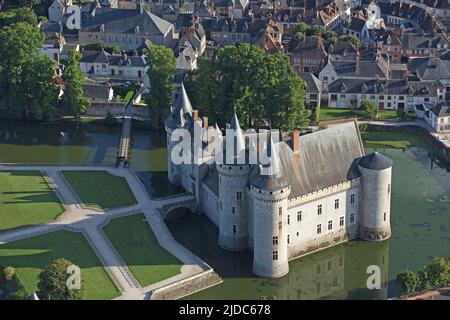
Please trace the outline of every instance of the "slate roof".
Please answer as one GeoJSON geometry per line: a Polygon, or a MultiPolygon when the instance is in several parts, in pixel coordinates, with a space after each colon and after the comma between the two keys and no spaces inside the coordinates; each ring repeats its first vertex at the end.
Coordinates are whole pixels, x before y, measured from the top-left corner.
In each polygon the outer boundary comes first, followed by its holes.
{"type": "Polygon", "coordinates": [[[173,26],[171,23],[161,18],[150,12],[146,11],[141,14],[138,11],[126,9],[96,8],[94,17],[88,18],[82,23],[82,31],[100,31],[101,26],[104,25],[106,32],[123,33],[135,33],[137,25],[139,28],[139,34],[150,35],[156,35],[167,34],[173,26]]]}
{"type": "Polygon", "coordinates": [[[444,85],[440,82],[407,81],[405,80],[383,80],[379,81],[372,79],[373,80],[355,79],[339,79],[329,84],[328,90],[330,93],[365,94],[374,94],[416,96],[437,96],[437,89],[443,89],[444,85]]]}
{"type": "Polygon", "coordinates": [[[353,76],[363,78],[373,78],[377,76],[381,78],[385,78],[387,74],[387,67],[383,65],[381,61],[336,61],[330,60],[331,63],[335,71],[339,77],[349,77],[353,76]]]}
{"type": "Polygon", "coordinates": [[[171,114],[165,121],[165,123],[168,127],[173,129],[179,127],[183,127],[187,122],[191,122],[193,109],[191,103],[182,82],[179,93],[171,114]]]}
{"type": "Polygon", "coordinates": [[[393,161],[389,158],[375,151],[370,154],[363,157],[357,162],[359,167],[360,166],[367,169],[374,170],[383,170],[392,167],[393,163],[393,161]]]}
{"type": "Polygon", "coordinates": [[[307,194],[334,185],[356,178],[360,175],[355,164],[357,159],[365,155],[364,150],[356,122],[351,122],[329,128],[305,135],[299,137],[299,150],[298,155],[295,155],[287,143],[279,143],[278,146],[280,162],[283,168],[283,173],[290,179],[291,187],[291,192],[289,198],[293,198],[307,194]]]}
{"type": "Polygon", "coordinates": [[[108,100],[111,87],[108,85],[87,84],[86,84],[84,84],[83,87],[84,92],[87,97],[91,98],[108,100]]]}
{"type": "Polygon", "coordinates": [[[442,48],[449,43],[441,36],[437,36],[433,37],[432,35],[416,35],[406,34],[402,37],[401,41],[403,49],[412,49],[429,48],[433,48],[437,49],[440,43],[441,47],[442,48]]]}
{"type": "Polygon", "coordinates": [[[450,117],[450,107],[447,102],[442,102],[438,104],[431,110],[435,115],[437,117],[450,117]]]}
{"type": "Polygon", "coordinates": [[[411,60],[408,64],[408,70],[413,73],[416,73],[418,77],[422,80],[429,80],[450,79],[450,61],[437,58],[417,58],[411,60]]]}
{"type": "Polygon", "coordinates": [[[353,17],[350,22],[346,26],[345,24],[345,28],[352,30],[359,33],[361,32],[366,22],[364,19],[357,17],[353,17]]]}
{"type": "Polygon", "coordinates": [[[324,45],[323,40],[321,37],[314,36],[304,37],[304,41],[300,41],[292,51],[294,53],[302,55],[304,57],[309,57],[314,59],[318,59],[325,58],[327,55],[324,45]]]}
{"type": "Polygon", "coordinates": [[[311,73],[307,72],[299,72],[298,74],[302,80],[304,80],[306,84],[306,91],[309,93],[315,93],[317,94],[321,92],[322,84],[321,86],[321,81],[315,76],[311,73]]]}
{"type": "Polygon", "coordinates": [[[103,50],[101,51],[86,51],[83,53],[83,57],[79,62],[90,63],[101,63],[118,66],[139,67],[146,67],[146,62],[144,56],[132,56],[116,54],[112,55],[103,50]]]}

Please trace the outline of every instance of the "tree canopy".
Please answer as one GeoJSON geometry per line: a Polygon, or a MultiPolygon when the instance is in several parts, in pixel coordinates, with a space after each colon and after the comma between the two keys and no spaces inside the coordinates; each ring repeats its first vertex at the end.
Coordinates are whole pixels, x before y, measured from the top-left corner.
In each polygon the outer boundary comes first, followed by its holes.
{"type": "Polygon", "coordinates": [[[174,74],[176,67],[176,60],[171,49],[163,46],[153,45],[145,52],[148,65],[148,75],[150,83],[150,93],[146,96],[145,101],[151,107],[152,121],[152,127],[161,127],[164,120],[170,112],[170,108],[172,103],[172,86],[174,74]]]}
{"type": "Polygon", "coordinates": [[[2,58],[0,61],[0,101],[7,109],[11,117],[20,118],[29,118],[39,120],[46,120],[51,119],[57,116],[57,90],[54,78],[55,73],[53,69],[54,62],[50,59],[39,54],[39,50],[44,40],[44,36],[37,26],[26,22],[19,22],[0,28],[0,55],[2,58]]]}
{"type": "Polygon", "coordinates": [[[39,275],[38,290],[39,288],[38,296],[43,300],[82,300],[84,293],[84,282],[82,277],[80,280],[80,289],[69,288],[67,282],[71,276],[68,272],[68,268],[74,264],[66,259],[59,259],[54,261],[43,270],[39,275]]]}
{"type": "Polygon", "coordinates": [[[405,271],[398,274],[395,282],[400,294],[403,294],[408,295],[414,293],[417,289],[420,283],[420,279],[418,275],[412,271],[410,270],[405,270],[405,271]]]}
{"type": "Polygon", "coordinates": [[[81,53],[74,50],[69,52],[69,60],[67,65],[63,73],[63,78],[65,86],[64,93],[62,97],[62,105],[66,111],[71,113],[77,120],[81,118],[81,114],[85,113],[90,106],[89,102],[85,95],[83,88],[85,77],[84,73],[81,71],[79,63],[82,57],[81,53]]]}
{"type": "Polygon", "coordinates": [[[231,119],[234,108],[238,114],[241,124],[245,128],[261,128],[265,127],[276,128],[283,130],[291,130],[295,127],[304,128],[308,123],[307,113],[304,106],[305,88],[304,81],[298,77],[287,56],[282,54],[266,55],[262,49],[249,44],[242,44],[238,46],[228,46],[218,49],[216,53],[216,60],[200,59],[198,63],[198,69],[192,73],[186,84],[195,106],[213,122],[217,122],[222,126],[231,119]]]}

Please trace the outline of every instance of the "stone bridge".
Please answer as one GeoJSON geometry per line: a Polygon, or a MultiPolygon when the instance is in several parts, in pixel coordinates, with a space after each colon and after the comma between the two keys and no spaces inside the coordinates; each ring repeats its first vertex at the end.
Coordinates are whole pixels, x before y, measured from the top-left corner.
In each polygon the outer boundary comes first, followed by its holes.
{"type": "Polygon", "coordinates": [[[184,197],[181,199],[176,197],[169,203],[165,204],[159,209],[161,216],[164,220],[166,220],[170,213],[174,211],[175,209],[180,208],[186,208],[190,210],[192,212],[196,212],[198,208],[196,200],[194,196],[188,197],[184,197]]]}

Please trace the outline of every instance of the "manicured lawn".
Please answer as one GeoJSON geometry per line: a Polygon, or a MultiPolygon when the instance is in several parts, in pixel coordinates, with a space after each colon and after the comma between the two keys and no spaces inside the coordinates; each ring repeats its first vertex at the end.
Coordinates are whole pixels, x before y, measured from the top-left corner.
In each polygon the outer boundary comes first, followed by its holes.
{"type": "Polygon", "coordinates": [[[103,268],[101,263],[82,234],[80,233],[65,231],[59,231],[51,233],[37,236],[1,245],[0,246],[0,265],[14,267],[21,281],[28,293],[30,293],[37,290],[38,276],[42,269],[56,259],[63,258],[67,259],[77,265],[81,268],[81,275],[84,280],[85,290],[85,299],[112,299],[120,295],[120,293],[115,286],[103,268]]]}
{"type": "MultiPolygon", "coordinates": [[[[320,108],[319,119],[320,121],[335,120],[344,119],[348,119],[360,116],[361,110],[350,109],[330,108],[320,108]]],[[[379,110],[376,120],[393,120],[398,119],[397,112],[394,110],[385,110],[383,111],[379,110]]]]}
{"type": "Polygon", "coordinates": [[[114,176],[105,171],[62,171],[62,172],[82,201],[88,206],[104,209],[122,207],[135,204],[136,200],[125,178],[114,176]]]}
{"type": "Polygon", "coordinates": [[[390,148],[395,148],[402,149],[408,146],[413,146],[425,148],[430,148],[430,146],[423,138],[416,134],[411,132],[397,131],[389,132],[391,131],[369,131],[361,133],[362,138],[364,142],[364,146],[368,148],[377,148],[381,147],[390,148]]]}
{"type": "Polygon", "coordinates": [[[15,228],[26,225],[45,223],[53,220],[64,211],[64,210],[55,194],[43,179],[39,171],[0,171],[0,231],[15,228]]]}
{"type": "Polygon", "coordinates": [[[142,286],[146,286],[179,274],[183,263],[160,246],[143,214],[137,214],[111,220],[103,229],[108,238],[109,238],[136,278],[142,286]]]}
{"type": "Polygon", "coordinates": [[[320,108],[319,119],[321,121],[334,120],[350,118],[357,116],[357,110],[344,109],[336,108],[320,108]]]}

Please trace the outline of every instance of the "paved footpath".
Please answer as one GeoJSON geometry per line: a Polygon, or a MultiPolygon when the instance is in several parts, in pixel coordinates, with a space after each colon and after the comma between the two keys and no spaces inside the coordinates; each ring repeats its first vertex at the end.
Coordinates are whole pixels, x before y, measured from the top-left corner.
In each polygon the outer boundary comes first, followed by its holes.
{"type": "Polygon", "coordinates": [[[6,243],[34,236],[59,230],[66,230],[78,232],[82,232],[122,294],[118,299],[125,300],[139,300],[146,299],[150,291],[206,271],[210,269],[208,265],[176,241],[167,228],[158,210],[163,206],[193,200],[193,196],[188,194],[157,200],[151,199],[141,181],[130,168],[117,168],[110,166],[84,165],[33,165],[11,164],[0,164],[0,170],[37,170],[42,172],[44,178],[57,195],[66,210],[56,221],[48,223],[15,229],[10,231],[0,232],[0,244],[6,243]],[[144,214],[160,245],[184,263],[178,275],[146,287],[142,288],[121,257],[101,229],[112,218],[134,214],[141,212],[144,214]],[[126,179],[138,203],[131,206],[108,210],[89,209],[83,204],[70,185],[60,172],[64,170],[105,170],[113,175],[122,177],[126,179]]]}

